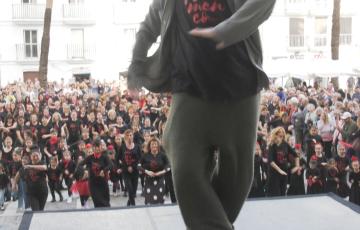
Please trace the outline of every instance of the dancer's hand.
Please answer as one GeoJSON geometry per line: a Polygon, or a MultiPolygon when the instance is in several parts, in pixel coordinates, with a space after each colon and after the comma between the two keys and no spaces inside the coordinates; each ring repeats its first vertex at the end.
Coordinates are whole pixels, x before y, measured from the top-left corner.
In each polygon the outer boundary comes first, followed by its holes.
{"type": "Polygon", "coordinates": [[[219,49],[223,49],[225,44],[224,41],[219,41],[216,37],[218,36],[212,26],[208,28],[196,28],[190,31],[189,34],[193,36],[205,38],[213,40],[215,43],[216,41],[216,49],[221,50],[219,49]]]}
{"type": "Polygon", "coordinates": [[[282,170],[280,172],[281,175],[286,176],[287,176],[287,173],[282,170]]]}
{"type": "Polygon", "coordinates": [[[99,174],[100,175],[98,176],[105,177],[104,171],[102,169],[99,174]]]}
{"type": "Polygon", "coordinates": [[[131,173],[133,172],[133,169],[130,165],[128,168],[128,172],[131,173]]]}

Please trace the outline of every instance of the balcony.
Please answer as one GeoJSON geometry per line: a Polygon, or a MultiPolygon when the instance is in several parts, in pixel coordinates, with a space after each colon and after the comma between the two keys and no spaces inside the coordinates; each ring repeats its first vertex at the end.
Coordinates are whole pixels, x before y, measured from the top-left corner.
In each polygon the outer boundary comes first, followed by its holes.
{"type": "Polygon", "coordinates": [[[35,63],[39,62],[40,56],[40,49],[41,45],[39,44],[16,44],[16,59],[18,62],[27,63],[35,63]]]}
{"type": "Polygon", "coordinates": [[[306,0],[286,0],[285,3],[285,13],[289,15],[307,15],[308,13],[308,5],[306,0]]]}
{"type": "Polygon", "coordinates": [[[352,34],[340,34],[340,45],[351,45],[352,43],[352,34]]]}
{"type": "Polygon", "coordinates": [[[333,1],[327,0],[308,0],[309,4],[308,4],[310,11],[310,15],[323,16],[328,16],[332,15],[333,3],[333,1]]]}
{"type": "Polygon", "coordinates": [[[95,24],[95,18],[93,10],[89,5],[83,4],[64,4],[63,7],[63,19],[65,24],[83,24],[81,25],[88,24],[95,24]]]}
{"type": "Polygon", "coordinates": [[[74,44],[68,44],[67,47],[67,59],[69,62],[80,63],[85,63],[93,61],[95,56],[95,47],[94,45],[74,44]]]}
{"type": "Polygon", "coordinates": [[[12,7],[12,17],[15,23],[24,24],[32,23],[39,24],[43,23],[45,10],[45,5],[41,4],[13,4],[12,7]]]}
{"type": "Polygon", "coordinates": [[[289,38],[289,48],[295,48],[304,47],[304,35],[290,35],[289,38]]]}

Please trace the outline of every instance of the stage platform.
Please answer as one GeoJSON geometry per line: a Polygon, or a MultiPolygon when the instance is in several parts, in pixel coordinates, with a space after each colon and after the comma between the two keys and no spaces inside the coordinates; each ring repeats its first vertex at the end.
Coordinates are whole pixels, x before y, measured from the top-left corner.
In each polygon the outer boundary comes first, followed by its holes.
{"type": "MultiPolygon", "coordinates": [[[[360,207],[345,201],[333,194],[327,194],[316,196],[299,196],[280,198],[250,199],[246,201],[242,210],[235,224],[235,229],[248,230],[270,230],[274,229],[279,230],[328,230],[337,229],[356,230],[360,229],[360,207]]],[[[106,229],[137,230],[184,230],[185,226],[181,217],[178,206],[172,205],[163,205],[165,206],[153,207],[116,208],[81,210],[52,211],[38,212],[25,212],[19,229],[42,230],[58,229],[75,230],[81,229],[92,230],[106,229]]]]}

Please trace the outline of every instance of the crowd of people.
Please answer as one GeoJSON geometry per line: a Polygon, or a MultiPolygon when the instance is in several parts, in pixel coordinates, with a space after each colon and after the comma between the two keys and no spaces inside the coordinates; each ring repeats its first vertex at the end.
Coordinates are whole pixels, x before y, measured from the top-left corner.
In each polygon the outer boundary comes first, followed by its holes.
{"type": "MultiPolygon", "coordinates": [[[[170,195],[171,202],[177,203],[172,183],[171,167],[162,145],[162,137],[171,103],[171,95],[147,93],[143,91],[134,97],[114,83],[108,84],[87,81],[64,84],[64,82],[49,84],[48,90],[41,89],[37,81],[7,85],[0,92],[0,129],[1,147],[0,178],[0,206],[3,210],[5,201],[18,201],[18,209],[44,210],[49,192],[53,202],[66,200],[71,203],[74,194],[79,194],[82,207],[88,207],[88,200],[90,196],[95,207],[110,207],[110,194],[117,195],[122,194],[127,196],[127,206],[134,205],[139,182],[146,204],[163,204],[165,195],[170,195]],[[66,198],[61,190],[67,190],[66,198]]],[[[359,167],[360,147],[360,86],[350,87],[345,90],[335,89],[330,82],[326,88],[316,85],[308,86],[304,83],[296,87],[285,89],[272,87],[262,93],[257,142],[254,154],[254,178],[249,197],[296,195],[315,194],[333,192],[360,206],[360,171],[359,167]]]]}
{"type": "Polygon", "coordinates": [[[142,194],[145,198],[145,204],[163,204],[165,195],[169,195],[171,202],[176,203],[176,199],[173,187],[170,167],[168,159],[162,147],[161,139],[170,103],[170,97],[166,95],[156,95],[143,93],[136,98],[130,97],[126,91],[120,92],[118,84],[104,84],[87,81],[68,84],[60,83],[51,83],[47,90],[42,90],[37,81],[9,85],[2,90],[0,97],[0,128],[1,148],[0,179],[0,207],[4,210],[4,201],[18,201],[18,209],[23,210],[29,208],[33,210],[43,210],[46,204],[47,198],[50,193],[53,202],[65,200],[63,190],[67,190],[66,200],[71,204],[74,193],[79,195],[81,204],[85,208],[89,206],[88,201],[90,196],[95,207],[110,207],[110,194],[116,196],[122,194],[128,197],[127,206],[134,205],[140,180],[142,194]]]}
{"type": "Polygon", "coordinates": [[[360,171],[359,167],[360,145],[360,111],[359,107],[360,85],[350,84],[354,81],[349,81],[348,88],[344,90],[335,88],[331,82],[327,87],[321,87],[317,84],[308,87],[305,82],[296,87],[287,89],[273,87],[268,91],[263,93],[262,98],[258,132],[258,140],[255,152],[255,169],[253,185],[249,197],[295,195],[316,194],[332,192],[343,198],[348,198],[350,202],[360,205],[360,171]]]}

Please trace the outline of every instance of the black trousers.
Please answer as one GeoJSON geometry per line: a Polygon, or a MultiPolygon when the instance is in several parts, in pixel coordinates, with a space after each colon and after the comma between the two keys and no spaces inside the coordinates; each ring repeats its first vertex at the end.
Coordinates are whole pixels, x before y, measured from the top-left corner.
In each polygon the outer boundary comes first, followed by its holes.
{"type": "Polygon", "coordinates": [[[40,211],[44,210],[48,194],[48,190],[46,185],[45,183],[45,187],[41,186],[40,188],[34,189],[28,189],[27,193],[27,197],[32,211],[40,211]]]}
{"type": "Polygon", "coordinates": [[[93,199],[94,206],[95,208],[100,207],[110,207],[110,198],[109,189],[107,181],[103,178],[99,178],[95,179],[90,179],[89,182],[89,187],[92,199],[93,199]]]}
{"type": "Polygon", "coordinates": [[[128,199],[127,206],[135,205],[135,200],[138,183],[138,180],[139,176],[138,172],[134,171],[133,173],[124,173],[124,179],[125,185],[127,189],[128,193],[128,199]]]}
{"type": "Polygon", "coordinates": [[[53,200],[55,200],[55,191],[59,196],[61,198],[62,198],[61,189],[60,183],[57,181],[55,181],[49,180],[48,183],[50,190],[51,195],[53,200]]]}
{"type": "Polygon", "coordinates": [[[90,196],[86,196],[80,195],[80,198],[81,206],[84,206],[87,201],[89,197],[90,196]]]}
{"type": "Polygon", "coordinates": [[[68,194],[69,198],[72,194],[71,187],[73,183],[73,179],[66,177],[68,178],[64,178],[66,186],[67,186],[68,194]]]}
{"type": "Polygon", "coordinates": [[[285,196],[286,194],[286,190],[287,186],[288,176],[285,176],[281,175],[273,169],[269,169],[271,170],[269,177],[268,184],[268,196],[285,196]]]}
{"type": "Polygon", "coordinates": [[[228,230],[233,229],[232,225],[235,221],[250,190],[253,178],[253,166],[257,127],[259,116],[259,108],[260,94],[256,94],[234,102],[212,102],[184,93],[174,93],[169,115],[166,125],[163,138],[164,148],[169,157],[172,168],[175,191],[180,210],[187,228],[193,230],[228,230]],[[214,169],[214,147],[219,150],[218,160],[214,169]]]}

